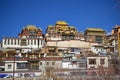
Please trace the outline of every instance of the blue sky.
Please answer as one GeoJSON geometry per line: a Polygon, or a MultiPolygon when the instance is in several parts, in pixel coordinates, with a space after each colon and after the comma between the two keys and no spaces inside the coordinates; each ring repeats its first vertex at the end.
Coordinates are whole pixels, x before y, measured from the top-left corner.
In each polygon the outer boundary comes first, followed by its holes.
{"type": "Polygon", "coordinates": [[[10,37],[17,37],[18,35],[18,33],[20,33],[23,27],[29,24],[34,25],[35,25],[38,27],[42,28],[44,34],[46,29],[48,25],[55,25],[56,21],[65,21],[69,23],[69,25],[76,27],[77,30],[78,28],[78,31],[83,31],[87,28],[94,27],[92,28],[98,27],[96,28],[101,28],[108,32],[111,32],[112,26],[113,28],[116,24],[119,25],[120,25],[120,0],[0,0],[0,38],[1,40],[3,36],[10,37]]]}

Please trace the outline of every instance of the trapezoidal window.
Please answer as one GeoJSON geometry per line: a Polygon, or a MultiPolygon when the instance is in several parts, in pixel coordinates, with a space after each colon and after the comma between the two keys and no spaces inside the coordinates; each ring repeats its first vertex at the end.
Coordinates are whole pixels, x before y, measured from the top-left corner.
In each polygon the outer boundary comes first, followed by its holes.
{"type": "Polygon", "coordinates": [[[26,46],[27,44],[26,43],[26,39],[21,39],[21,46],[26,46]]]}
{"type": "Polygon", "coordinates": [[[90,64],[93,65],[91,64],[95,65],[96,63],[96,59],[89,59],[89,64],[90,64]]]}
{"type": "Polygon", "coordinates": [[[105,59],[100,59],[100,64],[103,64],[101,65],[105,64],[105,59]]]}

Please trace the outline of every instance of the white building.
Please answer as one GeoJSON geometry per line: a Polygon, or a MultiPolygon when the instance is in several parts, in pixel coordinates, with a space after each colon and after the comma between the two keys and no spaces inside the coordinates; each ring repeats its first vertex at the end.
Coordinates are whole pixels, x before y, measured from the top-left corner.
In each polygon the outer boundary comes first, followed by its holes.
{"type": "Polygon", "coordinates": [[[38,38],[3,38],[2,43],[2,48],[5,49],[22,49],[22,52],[27,52],[29,50],[33,49],[37,49],[42,48],[43,45],[44,47],[44,39],[40,38],[42,39],[38,38]]]}
{"type": "Polygon", "coordinates": [[[82,49],[86,48],[89,48],[93,45],[98,45],[98,43],[92,43],[80,40],[61,40],[63,41],[59,40],[61,41],[47,41],[46,45],[49,46],[57,46],[59,48],[84,48],[82,49]]]}
{"type": "Polygon", "coordinates": [[[26,60],[18,60],[20,61],[14,60],[16,61],[12,60],[8,60],[4,61],[5,63],[5,67],[4,71],[14,71],[12,70],[17,71],[24,71],[28,70],[29,66],[28,68],[28,61],[26,60]]]}
{"type": "Polygon", "coordinates": [[[5,49],[15,49],[20,50],[20,52],[24,53],[32,50],[33,49],[39,49],[43,47],[45,42],[43,37],[42,34],[42,30],[38,28],[35,26],[31,25],[27,25],[24,29],[22,29],[21,33],[20,33],[18,38],[12,38],[14,37],[7,38],[5,36],[2,40],[2,48],[5,49]]]}
{"type": "Polygon", "coordinates": [[[77,59],[78,58],[76,58],[74,53],[63,53],[63,57],[62,66],[63,69],[79,69],[79,65],[77,59]]]}
{"type": "Polygon", "coordinates": [[[108,67],[108,57],[106,56],[91,56],[87,57],[87,68],[98,68],[99,66],[108,67]]]}

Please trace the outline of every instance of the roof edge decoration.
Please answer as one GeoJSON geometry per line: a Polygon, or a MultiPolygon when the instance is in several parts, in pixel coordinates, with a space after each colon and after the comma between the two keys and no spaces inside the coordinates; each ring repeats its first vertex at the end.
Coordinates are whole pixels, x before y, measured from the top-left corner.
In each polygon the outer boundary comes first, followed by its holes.
{"type": "Polygon", "coordinates": [[[90,31],[105,31],[103,29],[99,28],[88,28],[85,30],[90,31]]]}
{"type": "Polygon", "coordinates": [[[64,21],[57,21],[56,24],[57,26],[57,24],[62,25],[68,25],[68,23],[64,21]]]}

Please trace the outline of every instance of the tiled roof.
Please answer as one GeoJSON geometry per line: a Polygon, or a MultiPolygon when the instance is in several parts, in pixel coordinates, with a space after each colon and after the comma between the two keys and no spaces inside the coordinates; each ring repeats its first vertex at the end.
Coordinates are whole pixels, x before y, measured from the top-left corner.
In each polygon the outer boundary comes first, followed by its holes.
{"type": "Polygon", "coordinates": [[[57,21],[56,24],[59,24],[66,25],[68,24],[64,21],[57,21]]]}
{"type": "Polygon", "coordinates": [[[97,28],[87,28],[87,31],[105,31],[103,29],[97,28]]]}

